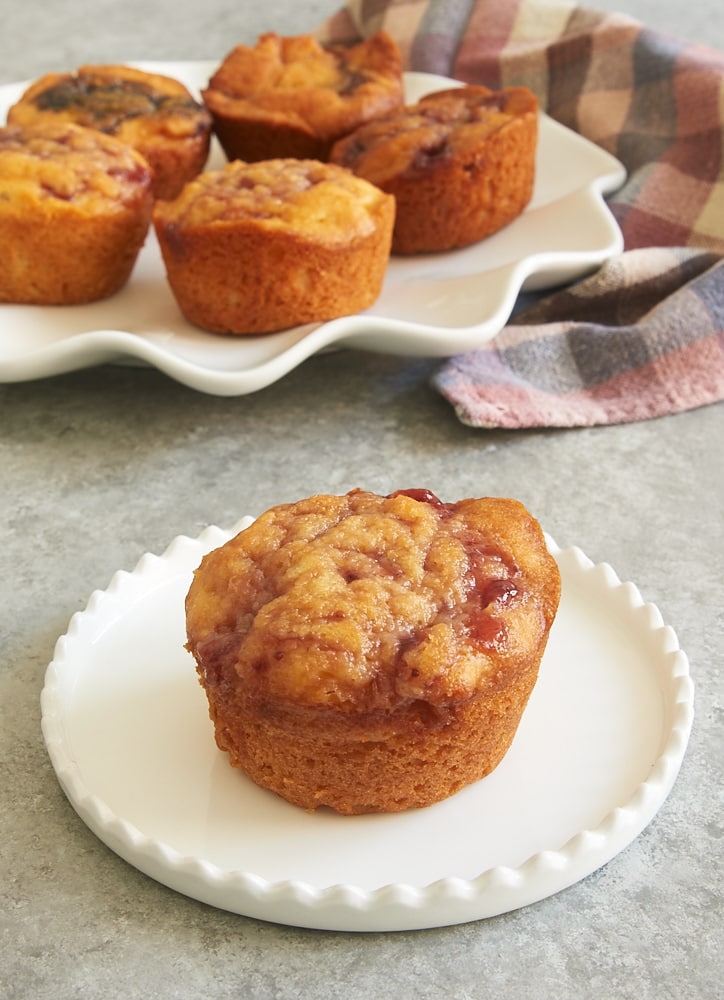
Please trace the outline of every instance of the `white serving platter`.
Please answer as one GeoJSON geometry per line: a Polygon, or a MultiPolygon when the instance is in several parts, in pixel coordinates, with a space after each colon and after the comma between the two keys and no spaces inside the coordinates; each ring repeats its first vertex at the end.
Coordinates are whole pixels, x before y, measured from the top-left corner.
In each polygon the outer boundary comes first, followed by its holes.
{"type": "MultiPolygon", "coordinates": [[[[380,297],[373,307],[357,315],[262,336],[219,336],[202,331],[185,321],[170,291],[155,236],[151,231],[127,286],[113,297],[98,303],[69,307],[0,305],[0,383],[31,380],[108,362],[122,361],[152,365],[182,383],[209,394],[234,396],[255,392],[276,381],[318,351],[335,345],[404,355],[446,357],[470,350],[492,339],[508,321],[520,292],[549,288],[586,275],[623,248],[621,232],[604,199],[624,183],[626,173],[621,163],[602,149],[542,113],[540,120],[536,183],[533,198],[525,212],[506,229],[471,247],[446,253],[391,258],[380,297]]],[[[206,84],[217,63],[181,62],[133,64],[178,78],[196,94],[206,84]]],[[[405,75],[406,97],[410,103],[428,92],[453,85],[455,81],[427,74],[409,73],[405,75]]],[[[26,87],[26,83],[0,86],[0,120],[26,87]]],[[[208,168],[219,167],[224,161],[218,145],[214,145],[208,168]]]]}

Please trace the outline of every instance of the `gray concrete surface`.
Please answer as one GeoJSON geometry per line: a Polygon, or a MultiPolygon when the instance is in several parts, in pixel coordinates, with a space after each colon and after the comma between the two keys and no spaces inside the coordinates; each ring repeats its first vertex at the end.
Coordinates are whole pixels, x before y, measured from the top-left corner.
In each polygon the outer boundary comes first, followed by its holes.
{"type": "MultiPolygon", "coordinates": [[[[224,400],[194,392],[149,369],[109,366],[30,383],[0,386],[0,636],[0,880],[0,995],[17,1000],[200,998],[299,998],[563,1000],[713,1000],[724,995],[721,790],[724,753],[721,722],[724,583],[723,405],[640,424],[582,430],[509,433],[466,429],[428,383],[436,361],[342,351],[312,358],[279,383],[251,396],[224,400]],[[687,757],[672,793],[651,825],[619,856],[580,883],[540,903],[494,919],[443,929],[362,936],[272,925],[214,910],[146,878],[100,843],[75,814],[58,786],[41,737],[39,699],[47,662],[71,615],[120,568],[131,569],[144,551],[161,552],[176,533],[196,534],[208,523],[231,525],[239,516],[316,491],[342,491],[357,485],[384,492],[405,485],[425,486],[448,498],[473,494],[515,495],[529,505],[560,544],[579,544],[592,559],[608,561],[660,608],[690,659],[697,690],[697,715],[687,757]]],[[[273,0],[252,5],[213,0],[198,5],[57,1],[20,5],[0,0],[0,83],[91,60],[216,58],[234,42],[270,28],[285,33],[310,29],[337,4],[273,0]]],[[[718,0],[607,3],[648,19],[664,30],[724,46],[718,0]]]]}

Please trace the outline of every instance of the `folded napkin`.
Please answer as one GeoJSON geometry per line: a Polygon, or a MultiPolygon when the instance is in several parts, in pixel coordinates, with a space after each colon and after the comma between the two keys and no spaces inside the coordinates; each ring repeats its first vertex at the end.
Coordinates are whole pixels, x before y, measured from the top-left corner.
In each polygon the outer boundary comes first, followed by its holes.
{"type": "Polygon", "coordinates": [[[444,362],[432,380],[465,424],[482,427],[567,427],[629,422],[681,411],[724,399],[724,54],[670,38],[620,13],[607,13],[554,0],[352,0],[321,28],[321,38],[348,43],[384,28],[398,40],[406,69],[436,73],[493,87],[525,85],[535,92],[546,113],[615,155],[627,167],[627,183],[607,201],[622,230],[625,250],[587,279],[553,293],[517,315],[487,346],[444,362]]]}

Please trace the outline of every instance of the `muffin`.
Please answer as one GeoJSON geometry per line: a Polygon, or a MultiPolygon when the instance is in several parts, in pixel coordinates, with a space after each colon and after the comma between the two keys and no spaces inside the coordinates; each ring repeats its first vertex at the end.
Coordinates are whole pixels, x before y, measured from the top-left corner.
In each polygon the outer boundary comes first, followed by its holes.
{"type": "Polygon", "coordinates": [[[183,84],[169,77],[121,65],[83,66],[74,73],[47,74],[30,85],[18,102],[8,110],[8,123],[26,126],[51,122],[60,123],[71,122],[109,134],[130,145],[143,155],[153,169],[153,191],[156,198],[174,198],[185,184],[203,169],[209,154],[212,118],[204,106],[195,100],[183,84]]]}
{"type": "Polygon", "coordinates": [[[102,299],[121,289],[129,277],[149,227],[153,202],[151,170],[145,160],[127,145],[101,133],[71,124],[59,124],[33,128],[14,126],[0,127],[0,243],[6,250],[0,274],[0,302],[49,305],[81,304],[102,299]]]}
{"type": "Polygon", "coordinates": [[[537,99],[528,89],[519,87],[494,92],[483,86],[469,86],[436,92],[399,112],[362,126],[335,144],[329,157],[396,197],[397,211],[392,252],[404,254],[447,250],[472,244],[501,229],[520,215],[530,200],[534,187],[537,138],[537,99]]]}
{"type": "Polygon", "coordinates": [[[253,47],[239,45],[228,54],[201,94],[213,117],[215,131],[229,159],[258,160],[290,157],[326,160],[333,142],[362,123],[403,105],[402,61],[397,45],[387,33],[380,32],[352,47],[334,46],[324,48],[310,35],[282,37],[274,33],[263,34],[253,47]]]}
{"type": "Polygon", "coordinates": [[[358,490],[343,496],[321,495],[273,508],[200,562],[186,599],[187,643],[208,700],[217,746],[254,782],[308,811],[325,805],[343,814],[398,811],[433,804],[491,773],[508,751],[534,684],[559,601],[560,577],[537,521],[514,499],[487,498],[444,503],[425,490],[400,491],[385,497],[358,490]]]}
{"type": "Polygon", "coordinates": [[[394,200],[369,183],[336,166],[314,161],[281,159],[249,164],[236,160],[218,171],[204,173],[187,185],[177,200],[155,204],[154,223],[172,292],[187,319],[207,331],[234,334],[259,334],[354,313],[370,306],[379,295],[389,257],[394,215],[394,200]]]}

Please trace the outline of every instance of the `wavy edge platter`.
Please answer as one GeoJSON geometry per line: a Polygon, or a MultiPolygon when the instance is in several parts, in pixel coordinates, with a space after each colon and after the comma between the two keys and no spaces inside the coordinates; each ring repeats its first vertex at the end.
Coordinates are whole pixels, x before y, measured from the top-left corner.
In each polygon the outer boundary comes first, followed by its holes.
{"type": "MultiPolygon", "coordinates": [[[[536,186],[532,201],[524,213],[503,231],[471,247],[452,252],[391,259],[382,292],[374,306],[360,314],[262,336],[223,337],[198,330],[184,320],[168,288],[154,232],[150,232],[127,287],[108,300],[79,307],[43,307],[0,304],[0,381],[17,383],[110,362],[150,364],[184,385],[215,395],[241,395],[257,391],[277,381],[316,352],[335,346],[414,356],[448,357],[478,347],[493,338],[507,323],[520,292],[546,289],[584,276],[624,248],[621,232],[604,199],[623,184],[627,173],[621,163],[604,150],[541,113],[536,186]]],[[[136,62],[131,65],[176,77],[197,94],[218,64],[214,62],[136,62]]],[[[411,103],[427,92],[457,84],[448,78],[420,73],[406,73],[406,97],[411,103]]],[[[0,86],[0,114],[21,95],[27,83],[0,86]]],[[[218,167],[225,161],[215,142],[208,168],[218,167]]]]}
{"type": "MultiPolygon", "coordinates": [[[[548,539],[563,576],[563,597],[537,686],[508,756],[491,776],[437,806],[391,817],[323,817],[301,811],[253,785],[232,769],[215,747],[202,693],[184,644],[182,606],[192,573],[204,555],[254,520],[247,516],[231,532],[210,526],[198,538],[176,537],[162,556],[144,554],[132,572],[116,572],[105,591],[95,591],[58,641],[41,696],[42,731],[59,783],[80,817],[106,845],[145,874],[183,894],[237,914],[290,925],[344,931],[383,931],[442,926],[486,918],[534,903],[583,879],[628,846],[653,819],[676,781],[693,721],[693,689],[688,662],[672,629],[632,583],[623,583],[607,563],[594,564],[578,547],[562,549],[548,539]],[[139,706],[154,697],[154,667],[127,678],[125,642],[146,648],[151,623],[155,660],[187,697],[203,699],[192,709],[194,732],[182,718],[170,723],[193,762],[208,754],[211,762],[195,790],[193,768],[183,774],[184,797],[170,817],[145,803],[134,823],[109,804],[118,785],[139,785],[141,767],[133,754],[113,754],[111,731],[121,710],[117,695],[128,684],[139,706]],[[520,808],[509,782],[521,781],[516,767],[535,770],[538,751],[551,738],[565,740],[566,717],[536,719],[538,688],[549,685],[559,715],[580,695],[559,690],[561,663],[576,656],[574,677],[588,656],[605,658],[603,679],[585,682],[597,689],[595,706],[571,704],[567,715],[579,715],[577,745],[561,745],[558,772],[545,774],[539,791],[551,812],[565,814],[573,808],[566,770],[582,797],[612,770],[608,757],[598,773],[575,774],[577,758],[586,759],[588,740],[595,755],[618,746],[621,788],[594,793],[595,821],[567,832],[545,833],[544,813],[539,811],[541,843],[531,852],[527,832],[517,817],[520,808]],[[248,864],[243,845],[243,827],[255,820],[257,840],[281,844],[292,859],[290,873],[305,868],[308,852],[321,868],[315,878],[268,877],[248,864]],[[474,863],[485,854],[487,818],[478,812],[491,791],[496,824],[524,836],[523,856],[514,861],[506,837],[497,863],[474,863]],[[417,877],[385,881],[384,844],[409,856],[409,837],[422,848],[417,877]],[[351,851],[350,878],[326,879],[325,838],[343,836],[351,851]],[[222,799],[240,809],[241,821],[209,804],[209,817],[199,819],[192,802],[213,802],[213,782],[221,782],[222,799]],[[458,838],[474,817],[473,869],[462,874],[458,838]],[[236,861],[219,865],[204,854],[221,823],[220,837],[236,861]],[[171,841],[184,836],[188,825],[198,849],[181,851],[171,841]],[[163,840],[153,827],[170,823],[172,834],[163,840]],[[626,724],[622,740],[605,729],[626,724]],[[103,657],[103,643],[113,643],[114,655],[103,657]],[[123,668],[108,662],[119,654],[123,668]]],[[[143,758],[143,776],[163,790],[171,785],[179,762],[173,752],[170,764],[159,748],[158,760],[143,758]]],[[[136,721],[130,708],[121,739],[159,739],[143,711],[136,721]]]]}

